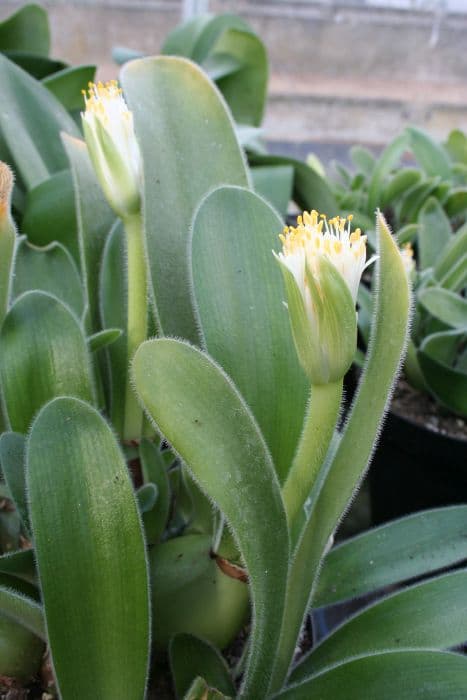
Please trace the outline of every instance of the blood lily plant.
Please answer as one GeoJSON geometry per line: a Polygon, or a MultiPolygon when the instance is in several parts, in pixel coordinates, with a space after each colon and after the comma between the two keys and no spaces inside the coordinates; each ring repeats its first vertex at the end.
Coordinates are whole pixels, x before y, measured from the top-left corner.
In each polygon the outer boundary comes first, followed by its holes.
{"type": "Polygon", "coordinates": [[[38,672],[41,653],[47,648],[59,697],[142,700],[157,679],[159,664],[150,662],[168,651],[176,697],[309,698],[464,698],[467,685],[467,659],[447,651],[467,638],[466,571],[461,568],[399,589],[356,615],[295,661],[303,624],[310,610],[437,572],[466,559],[466,506],[448,508],[407,517],[332,548],[334,535],[367,467],[405,347],[410,303],[409,281],[402,258],[382,216],[377,214],[375,316],[365,368],[344,428],[338,430],[343,378],[356,350],[355,294],[366,259],[366,239],[340,217],[326,223],[311,211],[279,237],[283,224],[276,211],[252,190],[250,176],[227,106],[215,86],[196,64],[179,57],[154,57],[127,62],[117,84],[90,86],[83,116],[84,141],[74,121],[46,89],[5,59],[0,59],[0,81],[7,98],[0,109],[0,124],[10,165],[21,182],[55,217],[50,194],[62,169],[72,173],[76,225],[42,248],[22,237],[22,211],[12,208],[12,175],[8,165],[1,165],[0,194],[1,292],[0,369],[5,427],[0,443],[5,504],[0,525],[12,540],[0,559],[0,634],[8,647],[0,645],[0,674],[24,682],[38,672]],[[244,629],[242,657],[230,668],[221,653],[244,629]]]}

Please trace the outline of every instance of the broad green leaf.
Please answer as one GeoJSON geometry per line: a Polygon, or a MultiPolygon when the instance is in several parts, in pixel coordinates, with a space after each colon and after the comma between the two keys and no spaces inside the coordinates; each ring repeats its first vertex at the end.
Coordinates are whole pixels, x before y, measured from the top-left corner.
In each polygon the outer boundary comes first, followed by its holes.
{"type": "Polygon", "coordinates": [[[169,647],[170,664],[176,692],[178,698],[183,698],[198,675],[202,675],[208,685],[229,696],[235,696],[235,689],[226,662],[216,649],[204,640],[188,634],[178,634],[172,640],[169,647]]]}
{"type": "Polygon", "coordinates": [[[265,198],[280,214],[285,217],[290,199],[291,199],[294,174],[292,166],[278,166],[261,166],[253,167],[251,171],[254,189],[259,194],[265,198]]]}
{"type": "Polygon", "coordinates": [[[270,449],[280,480],[284,479],[290,466],[301,431],[309,390],[308,381],[298,362],[287,314],[282,303],[285,297],[280,269],[271,251],[279,246],[278,235],[284,226],[273,210],[255,194],[239,188],[220,188],[206,198],[198,211],[193,225],[192,258],[193,285],[202,334],[208,351],[233,380],[255,417],[270,449]]]}
{"type": "Polygon", "coordinates": [[[467,208],[467,187],[458,187],[450,190],[449,194],[446,200],[443,204],[444,209],[449,217],[453,217],[461,215],[467,208]]]}
{"type": "Polygon", "coordinates": [[[71,311],[56,298],[43,292],[33,291],[25,294],[15,301],[7,315],[0,332],[0,350],[2,358],[0,369],[4,402],[11,427],[15,432],[26,433],[33,417],[45,402],[58,395],[69,394],[92,402],[94,392],[92,383],[90,360],[84,336],[78,321],[71,311]]]}
{"type": "Polygon", "coordinates": [[[42,249],[28,243],[27,239],[22,239],[18,245],[15,260],[15,265],[13,283],[13,298],[18,297],[25,292],[32,290],[41,290],[59,298],[66,305],[80,318],[83,312],[83,289],[80,277],[74,261],[67,249],[58,243],[52,243],[42,249]]]}
{"type": "Polygon", "coordinates": [[[110,327],[118,327],[122,329],[122,335],[107,349],[107,354],[109,366],[110,398],[110,415],[112,423],[117,433],[121,435],[123,431],[125,407],[125,394],[126,378],[128,370],[127,326],[127,293],[126,262],[126,243],[124,231],[121,221],[117,221],[110,232],[104,245],[99,283],[99,294],[102,325],[110,327]]]}
{"type": "Polygon", "coordinates": [[[201,487],[223,512],[233,533],[249,576],[253,613],[250,652],[245,672],[242,697],[260,699],[266,694],[280,629],[277,623],[283,607],[289,548],[286,518],[277,478],[265,442],[245,402],[222,370],[206,355],[185,343],[174,340],[163,339],[144,342],[134,357],[134,384],[148,413],[190,470],[201,487]]]}
{"type": "Polygon", "coordinates": [[[329,541],[353,496],[368,465],[392,388],[394,384],[406,341],[410,300],[409,284],[401,256],[384,218],[379,215],[377,220],[378,246],[378,259],[376,265],[376,286],[377,294],[374,304],[375,312],[365,366],[341,439],[326,473],[321,489],[316,490],[313,506],[300,540],[290,569],[280,648],[272,690],[278,690],[284,682],[294,651],[304,616],[311,605],[315,590],[320,564],[329,541]]]}
{"type": "Polygon", "coordinates": [[[1,555],[0,558],[0,572],[8,574],[16,578],[21,579],[29,583],[36,584],[36,576],[33,549],[25,549],[1,555]]]}
{"type": "Polygon", "coordinates": [[[230,28],[219,36],[212,50],[211,56],[226,55],[232,56],[240,63],[240,68],[231,73],[217,79],[217,84],[228,104],[234,118],[238,123],[259,126],[262,121],[266,99],[268,76],[268,61],[265,47],[259,37],[249,30],[243,30],[236,28],[230,28]]]}
{"type": "Polygon", "coordinates": [[[289,688],[274,696],[274,700],[370,700],[465,700],[465,692],[467,685],[467,661],[463,655],[432,651],[399,651],[370,655],[342,664],[289,688]]]}
{"type": "Polygon", "coordinates": [[[418,224],[407,224],[399,229],[396,234],[396,239],[399,245],[402,246],[407,243],[412,243],[417,237],[419,229],[418,224]]]}
{"type": "Polygon", "coordinates": [[[448,290],[438,287],[431,287],[420,292],[418,296],[418,300],[421,304],[430,314],[449,326],[460,329],[465,328],[467,331],[467,301],[463,297],[448,290]]]}
{"type": "Polygon", "coordinates": [[[162,332],[197,340],[198,336],[191,300],[188,272],[187,243],[191,220],[201,198],[209,191],[222,184],[248,186],[248,176],[242,153],[236,138],[231,118],[217,90],[199,68],[185,59],[174,57],[158,57],[133,61],[122,68],[121,79],[129,107],[134,113],[135,129],[144,157],[144,215],[152,291],[162,332]]]}
{"type": "Polygon", "coordinates": [[[376,207],[381,205],[381,199],[386,179],[391,171],[397,164],[402,156],[408,145],[408,136],[406,132],[403,132],[390,143],[385,149],[377,161],[369,184],[367,213],[373,217],[376,207]]]}
{"type": "Polygon", "coordinates": [[[22,625],[12,620],[11,617],[0,614],[0,673],[2,677],[12,678],[25,684],[30,684],[32,678],[38,674],[43,660],[44,650],[44,643],[38,636],[22,625]]]}
{"type": "Polygon", "coordinates": [[[407,130],[410,146],[417,160],[421,166],[429,176],[440,176],[444,178],[450,178],[450,162],[445,150],[424,131],[416,127],[409,127],[407,130]]]}
{"type": "Polygon", "coordinates": [[[343,623],[308,654],[292,672],[290,680],[296,683],[314,674],[351,658],[378,652],[402,649],[446,649],[464,643],[467,625],[467,607],[465,603],[465,593],[467,581],[467,571],[459,571],[454,573],[447,574],[396,593],[366,608],[343,623]]]}
{"type": "Polygon", "coordinates": [[[190,20],[179,25],[167,35],[162,46],[161,53],[167,55],[172,55],[183,56],[187,58],[192,58],[194,47],[204,28],[213,18],[213,14],[205,13],[197,16],[190,20]]]}
{"type": "Polygon", "coordinates": [[[465,416],[467,415],[467,372],[458,369],[445,357],[446,349],[450,352],[452,341],[465,339],[465,333],[457,331],[446,331],[433,334],[425,338],[417,354],[417,358],[423,373],[425,381],[431,393],[443,404],[453,411],[465,416]]]}
{"type": "Polygon", "coordinates": [[[129,698],[142,699],[145,694],[149,656],[149,626],[150,622],[148,574],[144,540],[133,489],[123,457],[111,429],[97,411],[80,400],[65,397],[53,400],[40,411],[33,424],[27,445],[27,478],[30,514],[50,648],[60,693],[63,698],[96,698],[110,700],[129,698]],[[64,610],[68,616],[64,625],[64,610]]]}
{"type": "Polygon", "coordinates": [[[301,209],[306,210],[316,209],[322,213],[332,216],[338,212],[338,207],[333,193],[326,180],[318,174],[315,170],[304,163],[295,159],[283,156],[276,156],[253,154],[250,160],[251,164],[257,166],[291,166],[294,170],[293,199],[301,209]]]}
{"type": "Polygon", "coordinates": [[[0,51],[12,50],[19,51],[25,51],[48,57],[50,46],[50,37],[48,17],[46,10],[38,5],[31,3],[24,6],[15,12],[6,19],[0,23],[0,51]]]}
{"type": "Polygon", "coordinates": [[[0,83],[2,87],[2,99],[0,105],[0,129],[22,179],[30,189],[46,179],[52,174],[66,168],[67,162],[64,150],[60,138],[60,132],[64,131],[72,135],[77,135],[77,127],[64,108],[45,87],[0,54],[0,83]]]}
{"type": "MultiPolygon", "coordinates": [[[[25,628],[43,641],[47,641],[46,632],[44,627],[43,612],[41,606],[37,601],[25,594],[12,588],[12,584],[8,576],[0,574],[0,617],[3,616],[25,628]]],[[[28,586],[20,581],[20,585],[28,586]]]]}
{"type": "MultiPolygon", "coordinates": [[[[99,185],[84,142],[64,135],[63,140],[65,149],[70,162],[74,186],[81,268],[82,276],[85,288],[85,300],[89,310],[89,318],[86,325],[88,331],[95,331],[100,330],[99,296],[99,275],[102,256],[106,238],[115,220],[115,216],[106,201],[99,185]]],[[[110,323],[106,325],[119,327],[119,324],[110,323]]]]}
{"type": "Polygon", "coordinates": [[[158,497],[158,492],[157,488],[154,484],[150,483],[151,484],[145,484],[138,488],[136,495],[137,495],[138,505],[141,514],[143,518],[143,525],[144,523],[144,515],[150,512],[154,507],[157,501],[158,497]]]}
{"type": "Polygon", "coordinates": [[[333,548],[325,558],[314,598],[314,606],[320,607],[363,595],[374,590],[451,566],[467,558],[467,506],[453,506],[414,514],[368,531],[333,548]]]}
{"type": "Polygon", "coordinates": [[[68,111],[76,111],[82,109],[84,104],[82,90],[88,89],[88,83],[94,81],[96,66],[90,65],[84,65],[75,67],[68,67],[49,76],[43,79],[43,83],[47,88],[60,102],[68,111]]]}
{"type": "Polygon", "coordinates": [[[27,51],[8,50],[3,53],[7,58],[35,79],[39,81],[52,74],[66,68],[67,64],[62,61],[43,56],[27,51]]]}
{"type": "Polygon", "coordinates": [[[430,178],[409,188],[405,194],[401,199],[401,203],[399,211],[399,220],[406,223],[414,223],[416,220],[423,206],[431,195],[433,195],[433,201],[437,201],[435,195],[440,182],[439,178],[430,178]]]}
{"type": "Polygon", "coordinates": [[[409,189],[419,182],[422,176],[421,171],[415,168],[402,168],[394,174],[394,175],[388,182],[381,195],[381,206],[383,209],[399,199],[409,189]]]}
{"type": "Polygon", "coordinates": [[[203,69],[211,79],[215,82],[240,70],[242,64],[234,55],[218,53],[209,55],[202,64],[203,69]]]}
{"type": "Polygon", "coordinates": [[[440,280],[447,275],[460,259],[467,254],[467,225],[463,225],[451,238],[450,241],[443,250],[434,267],[434,272],[436,279],[440,280]]]}
{"type": "MultiPolygon", "coordinates": [[[[234,29],[241,31],[251,31],[250,27],[244,19],[236,14],[228,13],[223,14],[207,16],[209,20],[202,25],[202,29],[198,34],[196,41],[192,49],[190,56],[196,63],[202,64],[213,51],[220,37],[227,31],[234,29]]],[[[199,25],[192,25],[192,28],[198,29],[199,25]]],[[[203,17],[199,20],[202,24],[203,17]]]]}
{"type": "Polygon", "coordinates": [[[433,198],[429,198],[421,210],[418,219],[419,230],[418,237],[418,258],[421,269],[425,269],[435,265],[443,251],[445,247],[451,240],[452,232],[450,223],[439,202],[433,198]]]}
{"type": "Polygon", "coordinates": [[[23,525],[26,531],[30,531],[26,494],[25,467],[25,439],[24,435],[12,432],[4,432],[0,437],[0,463],[2,472],[12,498],[20,516],[23,525]]]}
{"type": "Polygon", "coordinates": [[[445,288],[454,291],[459,291],[465,287],[467,283],[467,252],[458,259],[444,276],[440,278],[440,285],[445,288]]]}
{"type": "Polygon", "coordinates": [[[79,244],[77,234],[77,229],[75,199],[72,176],[70,170],[64,170],[50,176],[27,193],[21,225],[21,233],[26,234],[30,242],[37,246],[44,246],[57,241],[66,247],[73,256],[74,260],[79,264],[79,244]]]}
{"type": "Polygon", "coordinates": [[[184,633],[193,634],[204,639],[219,648],[224,648],[232,643],[244,624],[248,609],[248,588],[246,584],[227,575],[222,571],[213,555],[211,535],[185,533],[180,537],[173,537],[150,549],[149,554],[150,561],[152,608],[154,617],[153,634],[153,643],[157,649],[165,651],[171,639],[175,634],[184,633]]]}
{"type": "Polygon", "coordinates": [[[376,164],[376,158],[370,150],[360,145],[356,145],[350,148],[350,157],[355,167],[366,176],[370,176],[376,164]]]}
{"type": "Polygon", "coordinates": [[[156,506],[152,513],[147,516],[145,524],[147,542],[151,545],[157,543],[160,539],[166,527],[168,521],[170,509],[170,491],[167,470],[162,454],[158,446],[148,440],[143,438],[140,444],[139,452],[144,480],[146,484],[152,484],[157,487],[158,495],[156,506]]]}
{"type": "Polygon", "coordinates": [[[454,162],[457,163],[467,164],[467,137],[460,129],[450,131],[445,147],[454,162]]]}
{"type": "Polygon", "coordinates": [[[118,328],[108,328],[94,334],[87,339],[91,352],[96,352],[105,348],[106,348],[114,343],[120,338],[122,334],[122,330],[118,328]]]}

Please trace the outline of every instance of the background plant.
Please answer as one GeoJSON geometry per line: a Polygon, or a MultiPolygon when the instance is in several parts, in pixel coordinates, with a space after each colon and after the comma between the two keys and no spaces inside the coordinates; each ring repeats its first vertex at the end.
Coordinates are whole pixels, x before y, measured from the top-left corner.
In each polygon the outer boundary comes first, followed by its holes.
{"type": "MultiPolygon", "coordinates": [[[[445,144],[438,143],[420,129],[411,126],[401,134],[377,157],[361,146],[351,148],[350,155],[355,172],[350,172],[340,164],[335,165],[339,177],[333,184],[334,193],[341,209],[355,211],[357,223],[372,237],[373,225],[371,218],[374,207],[379,206],[392,224],[398,243],[403,246],[409,243],[413,245],[415,266],[412,274],[416,300],[411,336],[404,371],[409,382],[417,389],[428,392],[442,405],[463,416],[467,415],[466,335],[467,323],[467,304],[465,298],[467,279],[467,183],[466,136],[459,130],[451,132],[445,144]]],[[[371,314],[370,296],[366,288],[362,287],[360,293],[360,328],[363,338],[367,340],[371,314]]]]}
{"type": "Polygon", "coordinates": [[[366,469],[405,341],[409,297],[406,273],[399,253],[383,220],[379,219],[375,324],[360,387],[343,431],[335,430],[335,414],[325,421],[330,447],[301,497],[308,503],[292,529],[282,494],[306,418],[308,427],[322,417],[306,411],[309,381],[299,365],[284,303],[285,293],[280,270],[272,255],[284,224],[274,209],[252,190],[250,174],[225,102],[205,74],[187,59],[164,56],[133,61],[124,66],[120,79],[142,157],[141,222],[149,290],[148,335],[158,337],[141,343],[132,364],[132,379],[148,418],[130,441],[124,433],[130,360],[128,299],[133,279],[127,267],[129,236],[101,189],[79,126],[46,87],[4,57],[0,61],[1,89],[0,130],[8,147],[8,163],[35,194],[38,217],[30,231],[43,231],[46,241],[24,231],[25,214],[13,206],[9,168],[1,166],[0,222],[2,311],[5,316],[0,332],[0,370],[5,428],[0,440],[2,474],[0,620],[1,673],[25,682],[36,673],[47,642],[61,698],[139,699],[146,695],[150,642],[157,655],[168,648],[177,696],[308,697],[390,697],[410,698],[428,683],[431,697],[463,698],[467,681],[465,657],[443,652],[466,639],[465,570],[439,575],[395,593],[355,616],[318,646],[289,674],[302,622],[309,610],[432,573],[465,560],[465,506],[443,509],[406,518],[329,549],[334,532],[366,469]],[[239,667],[229,669],[220,653],[242,628],[250,604],[252,629],[239,667]],[[54,179],[65,169],[71,179],[74,202],[69,224],[55,225],[65,198],[53,201],[54,179]]]}

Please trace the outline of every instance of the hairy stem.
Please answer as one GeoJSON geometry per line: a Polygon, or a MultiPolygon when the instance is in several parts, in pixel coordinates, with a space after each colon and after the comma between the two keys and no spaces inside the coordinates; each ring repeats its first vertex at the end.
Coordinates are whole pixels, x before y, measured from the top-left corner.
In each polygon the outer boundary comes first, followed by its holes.
{"type": "MultiPolygon", "coordinates": [[[[144,249],[143,229],[141,214],[137,214],[127,217],[124,221],[127,245],[128,302],[127,317],[127,354],[129,367],[137,348],[147,337],[148,298],[147,293],[147,273],[144,249]]],[[[142,429],[142,410],[130,380],[130,372],[128,372],[126,382],[123,439],[127,441],[140,440],[142,429]]]]}

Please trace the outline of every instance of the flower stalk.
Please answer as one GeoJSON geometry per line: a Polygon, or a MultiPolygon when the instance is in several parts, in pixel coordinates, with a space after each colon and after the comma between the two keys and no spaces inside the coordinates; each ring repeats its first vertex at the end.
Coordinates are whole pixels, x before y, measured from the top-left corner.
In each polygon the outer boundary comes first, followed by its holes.
{"type": "MultiPolygon", "coordinates": [[[[89,84],[88,94],[84,93],[86,109],[82,114],[83,129],[91,160],[100,184],[108,203],[123,222],[126,236],[128,296],[127,305],[127,358],[129,366],[140,344],[147,338],[148,324],[147,268],[144,246],[144,232],[141,210],[142,166],[141,155],[134,131],[133,116],[126,104],[122,92],[115,80],[104,84],[89,84]]],[[[125,407],[123,433],[123,441],[140,441],[143,427],[142,411],[131,383],[129,370],[127,372],[125,394],[125,407]]]]}

